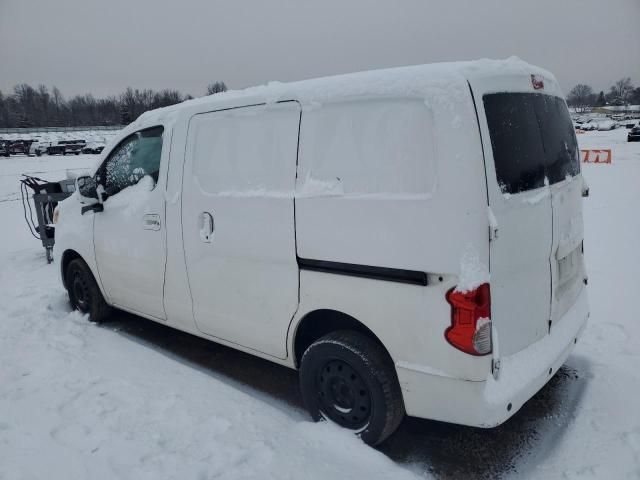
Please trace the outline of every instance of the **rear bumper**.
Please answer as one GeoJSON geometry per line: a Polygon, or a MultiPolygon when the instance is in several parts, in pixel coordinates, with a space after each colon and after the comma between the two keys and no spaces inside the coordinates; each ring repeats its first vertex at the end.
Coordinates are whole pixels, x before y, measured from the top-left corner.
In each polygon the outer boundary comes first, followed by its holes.
{"type": "Polygon", "coordinates": [[[470,381],[432,373],[427,373],[430,369],[398,364],[396,367],[403,394],[407,415],[478,427],[488,428],[498,426],[518,411],[526,401],[541,389],[565,362],[586,325],[589,311],[586,289],[584,287],[575,303],[553,329],[551,334],[517,353],[500,359],[500,375],[496,381],[490,373],[486,381],[470,381]]]}

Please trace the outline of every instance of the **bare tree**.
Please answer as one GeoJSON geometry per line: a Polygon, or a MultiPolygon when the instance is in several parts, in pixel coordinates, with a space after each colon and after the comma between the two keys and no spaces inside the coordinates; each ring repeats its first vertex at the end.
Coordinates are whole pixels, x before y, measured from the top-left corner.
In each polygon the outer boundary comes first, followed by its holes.
{"type": "Polygon", "coordinates": [[[227,87],[225,83],[221,81],[217,81],[213,83],[212,83],[207,86],[207,95],[210,95],[226,91],[227,87]]]}
{"type": "Polygon", "coordinates": [[[628,103],[630,99],[632,93],[634,89],[630,77],[626,77],[619,80],[610,88],[610,95],[613,102],[623,105],[628,103]]]}
{"type": "Polygon", "coordinates": [[[586,107],[590,106],[592,102],[594,97],[594,93],[592,88],[588,85],[584,84],[578,84],[571,89],[567,98],[567,103],[571,106],[575,107],[579,110],[583,112],[586,107]]]}

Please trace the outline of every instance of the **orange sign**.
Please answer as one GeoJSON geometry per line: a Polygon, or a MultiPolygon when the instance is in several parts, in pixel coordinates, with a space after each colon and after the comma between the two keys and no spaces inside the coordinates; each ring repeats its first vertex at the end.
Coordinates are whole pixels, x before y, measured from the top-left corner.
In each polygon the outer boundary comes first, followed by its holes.
{"type": "Polygon", "coordinates": [[[581,150],[581,157],[583,163],[602,163],[611,164],[612,160],[612,153],[611,149],[602,149],[598,150],[592,149],[581,150]]]}

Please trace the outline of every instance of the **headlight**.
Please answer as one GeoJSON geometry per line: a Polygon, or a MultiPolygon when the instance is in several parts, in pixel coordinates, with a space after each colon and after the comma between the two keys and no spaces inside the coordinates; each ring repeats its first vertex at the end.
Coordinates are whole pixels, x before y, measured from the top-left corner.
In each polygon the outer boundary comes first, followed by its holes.
{"type": "Polygon", "coordinates": [[[56,224],[58,223],[59,217],[59,206],[56,206],[53,213],[53,223],[56,224]]]}

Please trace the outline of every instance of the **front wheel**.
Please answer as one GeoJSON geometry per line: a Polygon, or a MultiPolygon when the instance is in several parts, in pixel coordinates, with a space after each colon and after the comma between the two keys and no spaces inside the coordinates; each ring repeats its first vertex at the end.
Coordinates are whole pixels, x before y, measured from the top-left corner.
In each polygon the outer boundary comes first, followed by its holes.
{"type": "Polygon", "coordinates": [[[311,345],[303,355],[300,368],[300,381],[302,396],[306,406],[314,420],[330,420],[360,436],[365,443],[375,445],[383,441],[397,429],[405,415],[404,405],[400,388],[392,360],[381,345],[366,335],[353,331],[339,331],[328,334],[311,345]]]}
{"type": "Polygon", "coordinates": [[[105,301],[92,273],[86,263],[82,259],[78,258],[71,261],[67,268],[65,278],[67,288],[70,302],[73,308],[85,314],[89,314],[89,320],[96,322],[102,322],[107,318],[111,310],[105,301]]]}

